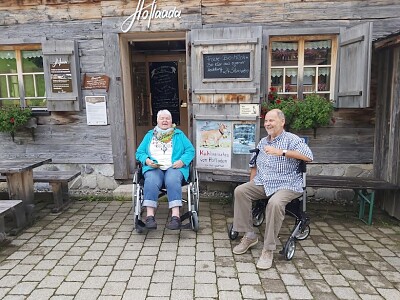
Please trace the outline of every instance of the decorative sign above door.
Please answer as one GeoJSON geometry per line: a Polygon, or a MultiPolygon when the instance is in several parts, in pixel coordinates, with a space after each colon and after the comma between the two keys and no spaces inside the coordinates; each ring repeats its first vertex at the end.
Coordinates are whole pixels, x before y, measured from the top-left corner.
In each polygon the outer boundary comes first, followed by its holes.
{"type": "Polygon", "coordinates": [[[150,24],[153,19],[169,19],[176,18],[180,19],[182,11],[177,9],[175,6],[170,9],[158,9],[157,4],[157,0],[153,0],[152,3],[145,6],[145,0],[139,0],[135,12],[124,20],[121,25],[121,31],[125,33],[129,32],[133,26],[136,21],[147,20],[147,29],[150,29],[150,24]]]}

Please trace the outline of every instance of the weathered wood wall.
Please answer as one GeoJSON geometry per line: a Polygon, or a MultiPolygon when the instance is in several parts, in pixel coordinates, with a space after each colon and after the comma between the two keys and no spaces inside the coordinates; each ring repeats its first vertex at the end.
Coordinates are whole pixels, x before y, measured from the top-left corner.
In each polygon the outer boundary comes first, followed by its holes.
{"type": "MultiPolygon", "coordinates": [[[[381,112],[377,115],[374,160],[374,172],[377,177],[385,180],[394,184],[400,185],[400,88],[400,43],[398,42],[394,46],[377,49],[377,56],[379,64],[378,75],[380,83],[378,91],[377,111],[381,112]]],[[[379,199],[383,199],[383,206],[391,215],[400,219],[400,192],[386,191],[378,195],[379,199]]]]}
{"type": "MultiPolygon", "coordinates": [[[[182,10],[182,19],[154,20],[151,24],[151,31],[160,31],[189,30],[193,28],[224,26],[242,26],[247,23],[262,25],[269,28],[284,28],[291,29],[303,27],[330,27],[349,26],[368,21],[374,21],[374,38],[383,36],[400,29],[400,2],[385,0],[358,1],[274,0],[253,1],[233,0],[196,0],[174,1],[158,0],[157,5],[164,8],[176,7],[182,10]]],[[[109,64],[118,63],[116,57],[107,56],[105,47],[111,53],[110,43],[120,31],[119,24],[134,12],[138,1],[120,0],[73,0],[69,1],[55,0],[3,0],[0,4],[0,41],[16,42],[23,40],[39,43],[44,39],[74,39],[78,41],[81,73],[96,74],[106,74],[111,68],[109,64]]],[[[50,151],[54,151],[54,161],[58,163],[111,163],[116,161],[120,165],[124,163],[125,157],[113,158],[112,149],[124,147],[123,143],[112,144],[111,135],[124,131],[122,122],[112,129],[108,126],[86,126],[85,110],[74,115],[75,119],[62,125],[52,124],[50,119],[57,118],[57,114],[40,118],[35,140],[20,140],[17,146],[5,135],[0,134],[0,158],[18,155],[37,156],[46,156],[50,151]]],[[[309,141],[318,163],[372,163],[373,153],[374,110],[359,110],[340,110],[336,112],[336,123],[327,128],[318,129],[316,138],[309,141]]],[[[111,90],[108,95],[110,104],[117,105],[113,112],[115,116],[123,112],[120,92],[111,90]]],[[[142,21],[135,25],[134,31],[148,31],[146,21],[142,21]]],[[[98,91],[83,91],[83,96],[94,93],[98,91]]],[[[311,131],[303,134],[312,135],[311,131]]],[[[117,85],[122,83],[111,82],[117,85]]],[[[146,4],[152,1],[146,0],[146,4]]]]}

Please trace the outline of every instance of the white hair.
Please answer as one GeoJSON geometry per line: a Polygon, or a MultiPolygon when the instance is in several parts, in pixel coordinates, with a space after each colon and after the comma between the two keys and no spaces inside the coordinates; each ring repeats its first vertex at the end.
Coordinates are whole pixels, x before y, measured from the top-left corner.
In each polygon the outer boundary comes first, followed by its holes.
{"type": "Polygon", "coordinates": [[[158,111],[157,116],[157,121],[161,115],[168,115],[172,120],[172,116],[169,110],[163,109],[165,110],[162,110],[158,111]]]}

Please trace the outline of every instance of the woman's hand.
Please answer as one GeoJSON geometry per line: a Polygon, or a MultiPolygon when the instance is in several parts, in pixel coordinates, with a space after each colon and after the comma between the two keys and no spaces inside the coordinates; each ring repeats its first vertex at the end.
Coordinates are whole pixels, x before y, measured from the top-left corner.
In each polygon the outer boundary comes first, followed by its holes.
{"type": "Polygon", "coordinates": [[[177,161],[172,164],[172,167],[176,169],[181,168],[184,166],[184,163],[180,160],[177,161]]]}
{"type": "Polygon", "coordinates": [[[154,162],[154,161],[149,158],[147,158],[145,162],[145,164],[153,168],[157,168],[160,166],[158,165],[155,163],[154,162]]]}

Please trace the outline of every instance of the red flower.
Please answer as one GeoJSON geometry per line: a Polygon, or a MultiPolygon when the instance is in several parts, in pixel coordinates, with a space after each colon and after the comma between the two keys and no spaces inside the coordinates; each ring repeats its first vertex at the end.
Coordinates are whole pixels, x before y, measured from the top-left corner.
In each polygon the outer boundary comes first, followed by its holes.
{"type": "Polygon", "coordinates": [[[280,104],[281,102],[280,98],[279,100],[278,98],[276,101],[276,104],[280,104]]]}
{"type": "Polygon", "coordinates": [[[270,91],[272,92],[276,92],[276,88],[274,87],[270,87],[270,91]]]}
{"type": "Polygon", "coordinates": [[[269,95],[268,93],[268,99],[270,100],[274,100],[274,95],[270,93],[269,95]]]}
{"type": "Polygon", "coordinates": [[[15,122],[15,121],[14,117],[11,117],[10,119],[10,123],[14,124],[15,122]]]}

